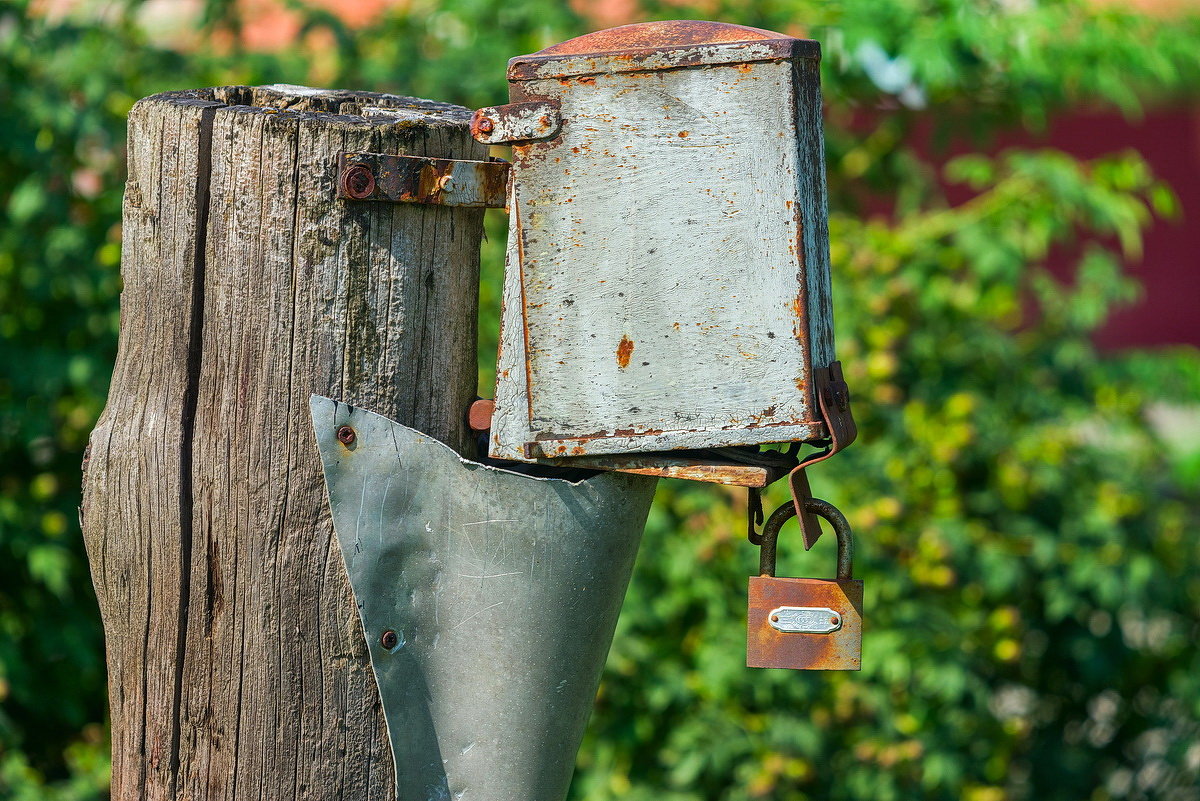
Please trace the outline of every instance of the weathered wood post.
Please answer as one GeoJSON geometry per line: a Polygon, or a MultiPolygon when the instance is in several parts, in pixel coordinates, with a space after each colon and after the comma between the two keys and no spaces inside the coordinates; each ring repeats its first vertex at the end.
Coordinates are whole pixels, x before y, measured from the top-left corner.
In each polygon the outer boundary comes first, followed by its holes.
{"type": "Polygon", "coordinates": [[[107,639],[114,764],[113,799],[394,799],[392,758],[362,632],[333,532],[308,410],[312,392],[361,405],[429,433],[463,453],[469,442],[463,415],[475,392],[476,305],[482,210],[457,206],[335,202],[338,153],[352,151],[486,159],[486,147],[471,140],[465,109],[398,96],[279,87],[232,87],[158,95],[139,102],[130,115],[129,180],[125,197],[122,312],[119,353],[106,410],[92,435],[81,514],[107,639]]]}

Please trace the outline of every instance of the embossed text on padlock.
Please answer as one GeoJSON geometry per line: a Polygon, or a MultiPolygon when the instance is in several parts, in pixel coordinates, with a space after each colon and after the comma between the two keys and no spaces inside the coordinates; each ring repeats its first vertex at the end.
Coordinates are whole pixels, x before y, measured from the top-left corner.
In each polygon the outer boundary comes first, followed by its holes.
{"type": "Polygon", "coordinates": [[[859,670],[861,665],[863,582],[852,578],[853,540],[849,525],[842,513],[826,501],[810,498],[805,501],[806,510],[825,518],[833,526],[838,542],[837,579],[781,578],[775,576],[776,550],[780,527],[795,515],[795,507],[789,501],[774,512],[763,529],[759,575],[749,578],[747,661],[748,667],[771,667],[800,669],[859,670]]]}

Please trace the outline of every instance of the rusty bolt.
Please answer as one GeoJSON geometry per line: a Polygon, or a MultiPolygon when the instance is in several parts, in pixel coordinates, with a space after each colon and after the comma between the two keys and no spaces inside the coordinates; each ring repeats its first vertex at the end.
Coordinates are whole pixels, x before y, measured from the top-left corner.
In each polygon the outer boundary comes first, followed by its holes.
{"type": "Polygon", "coordinates": [[[355,199],[365,199],[374,193],[376,184],[374,175],[370,168],[362,164],[352,164],[344,170],[341,177],[342,193],[348,197],[355,199]]]}
{"type": "Polygon", "coordinates": [[[398,645],[398,638],[397,634],[394,630],[388,629],[382,633],[380,640],[381,646],[387,650],[392,650],[398,645]]]}
{"type": "Polygon", "coordinates": [[[478,122],[477,127],[480,132],[486,134],[491,133],[494,129],[494,122],[489,118],[485,117],[481,117],[478,122]]]}
{"type": "Polygon", "coordinates": [[[352,445],[356,440],[356,433],[354,429],[346,424],[337,429],[337,437],[340,442],[347,446],[352,445]]]}
{"type": "Polygon", "coordinates": [[[779,620],[779,616],[777,615],[771,615],[770,618],[771,622],[778,622],[779,620]]]}
{"type": "Polygon", "coordinates": [[[473,402],[469,408],[468,413],[468,423],[471,430],[477,432],[487,431],[491,425],[491,419],[494,412],[494,401],[487,399],[481,399],[473,402]]]}

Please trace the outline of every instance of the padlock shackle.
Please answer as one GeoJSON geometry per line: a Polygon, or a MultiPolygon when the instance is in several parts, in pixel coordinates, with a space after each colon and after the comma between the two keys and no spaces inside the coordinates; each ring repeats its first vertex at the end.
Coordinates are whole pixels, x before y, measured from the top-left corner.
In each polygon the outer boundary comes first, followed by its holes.
{"type": "MultiPolygon", "coordinates": [[[[804,509],[823,518],[831,524],[837,541],[837,580],[852,579],[853,549],[853,541],[851,528],[844,514],[832,504],[822,499],[809,497],[804,499],[804,509]]],[[[775,510],[768,519],[761,534],[760,558],[760,575],[774,577],[776,570],[778,536],[783,525],[796,514],[795,504],[789,501],[775,510]]]]}

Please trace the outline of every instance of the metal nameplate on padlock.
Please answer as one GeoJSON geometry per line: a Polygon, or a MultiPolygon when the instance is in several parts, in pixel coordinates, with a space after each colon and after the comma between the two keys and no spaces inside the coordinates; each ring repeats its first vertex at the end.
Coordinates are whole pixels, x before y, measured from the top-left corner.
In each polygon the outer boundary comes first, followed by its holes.
{"type": "Polygon", "coordinates": [[[749,578],[747,666],[817,670],[859,670],[861,666],[863,582],[852,578],[853,543],[849,526],[841,512],[825,501],[809,498],[805,503],[807,510],[825,518],[833,525],[838,542],[838,579],[786,578],[775,577],[776,545],[780,527],[796,513],[792,503],[779,507],[763,529],[760,575],[749,578]]]}
{"type": "Polygon", "coordinates": [[[768,617],[771,627],[786,633],[827,633],[838,630],[842,624],[841,616],[836,610],[826,607],[805,607],[781,606],[771,610],[768,617]]]}

